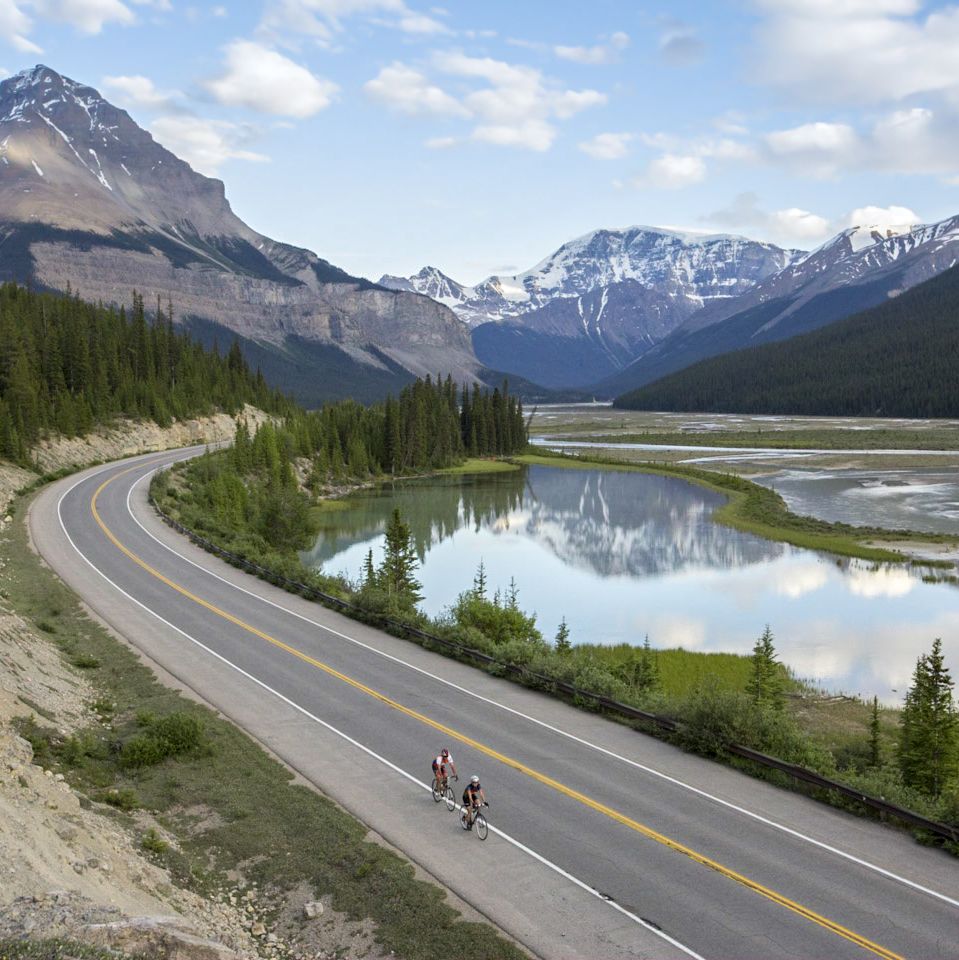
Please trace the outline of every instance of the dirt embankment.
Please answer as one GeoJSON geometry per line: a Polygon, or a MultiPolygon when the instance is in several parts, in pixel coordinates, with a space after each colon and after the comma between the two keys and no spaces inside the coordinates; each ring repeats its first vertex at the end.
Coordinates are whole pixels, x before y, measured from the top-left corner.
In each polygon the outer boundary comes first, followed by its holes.
{"type": "MultiPolygon", "coordinates": [[[[209,901],[176,886],[168,872],[151,861],[128,830],[109,815],[110,807],[84,802],[63,779],[36,763],[30,743],[20,735],[14,719],[33,716],[39,724],[55,727],[61,736],[68,736],[91,722],[97,695],[80,671],[64,662],[56,646],[0,599],[0,937],[68,937],[99,945],[114,945],[130,953],[148,952],[152,956],[175,956],[191,960],[221,960],[264,953],[255,936],[256,906],[251,897],[239,904],[209,901]]],[[[234,418],[218,416],[183,422],[163,430],[152,424],[125,423],[83,439],[47,441],[36,452],[36,462],[45,471],[232,436],[234,418]]],[[[0,535],[12,523],[6,511],[15,492],[37,478],[35,474],[9,464],[0,464],[0,535]]],[[[244,415],[251,427],[265,418],[262,412],[249,407],[244,415]]],[[[138,831],[160,827],[144,812],[138,831]]],[[[0,543],[0,581],[5,550],[0,543]]]]}

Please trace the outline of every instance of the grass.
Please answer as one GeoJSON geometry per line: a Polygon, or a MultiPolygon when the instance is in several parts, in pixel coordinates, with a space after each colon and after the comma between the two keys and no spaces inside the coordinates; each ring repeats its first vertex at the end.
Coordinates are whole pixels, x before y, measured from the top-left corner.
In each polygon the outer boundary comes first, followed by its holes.
{"type": "MultiPolygon", "coordinates": [[[[596,469],[651,473],[675,477],[722,493],[728,497],[727,503],[713,513],[712,521],[771,540],[790,543],[794,546],[877,562],[906,562],[910,559],[899,551],[870,545],[864,541],[887,540],[899,543],[915,542],[952,544],[957,542],[955,536],[867,527],[857,527],[792,514],[778,493],[737,475],[720,473],[682,465],[630,463],[599,457],[583,457],[553,453],[548,455],[528,454],[513,458],[518,463],[577,469],[596,469]]],[[[923,566],[952,568],[953,564],[945,561],[923,561],[923,566]]]]}
{"type": "Polygon", "coordinates": [[[510,461],[499,459],[468,458],[462,464],[439,470],[438,474],[445,475],[477,474],[507,472],[517,469],[517,465],[510,461]]]}
{"type": "MultiPolygon", "coordinates": [[[[233,725],[161,684],[136,655],[86,616],[72,592],[28,549],[24,519],[25,505],[22,499],[14,506],[15,522],[7,527],[2,545],[8,599],[21,615],[36,624],[42,618],[57,627],[49,637],[69,663],[81,660],[98,696],[114,705],[112,715],[92,720],[89,728],[68,739],[27,719],[21,726],[34,744],[38,761],[63,771],[72,785],[93,800],[104,800],[120,810],[141,806],[156,813],[163,828],[176,837],[178,850],[146,839],[153,856],[169,868],[180,883],[207,895],[222,889],[236,872],[263,889],[285,891],[307,882],[319,895],[332,894],[332,907],[354,920],[373,919],[382,946],[409,960],[456,957],[466,960],[515,960],[525,955],[486,924],[467,922],[447,904],[441,887],[416,879],[411,864],[367,838],[367,828],[317,792],[290,782],[293,776],[233,725]],[[184,748],[166,751],[150,765],[128,766],[122,762],[127,745],[151,735],[184,748]],[[194,821],[181,811],[197,806],[213,811],[216,825],[203,832],[190,831],[194,821]]],[[[0,953],[4,957],[46,957],[46,953],[0,953]]]]}

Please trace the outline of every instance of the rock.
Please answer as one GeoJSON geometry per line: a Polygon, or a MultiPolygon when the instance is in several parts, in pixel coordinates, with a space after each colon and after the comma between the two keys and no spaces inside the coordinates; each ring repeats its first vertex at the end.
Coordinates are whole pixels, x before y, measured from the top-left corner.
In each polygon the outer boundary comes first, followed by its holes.
{"type": "Polygon", "coordinates": [[[127,954],[140,954],[148,956],[177,958],[177,960],[240,960],[240,955],[217,942],[199,937],[183,929],[181,919],[170,917],[140,917],[126,920],[91,924],[81,930],[78,938],[87,943],[98,946],[106,946],[127,954]]]}
{"type": "Polygon", "coordinates": [[[310,901],[305,903],[303,909],[304,917],[307,919],[314,919],[322,915],[324,911],[324,904],[320,901],[310,901]]]}
{"type": "Polygon", "coordinates": [[[253,923],[250,929],[251,935],[257,937],[261,937],[265,935],[266,929],[262,922],[257,921],[253,923]]]}

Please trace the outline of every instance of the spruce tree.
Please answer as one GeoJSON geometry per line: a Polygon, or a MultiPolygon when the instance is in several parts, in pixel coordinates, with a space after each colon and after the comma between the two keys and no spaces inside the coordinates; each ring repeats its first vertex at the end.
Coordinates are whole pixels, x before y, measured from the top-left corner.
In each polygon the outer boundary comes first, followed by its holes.
{"type": "Polygon", "coordinates": [[[783,709],[785,701],[782,672],[776,657],[771,629],[767,623],[763,633],[754,645],[751,661],[751,673],[746,690],[747,694],[758,706],[778,711],[783,709]]]}
{"type": "Polygon", "coordinates": [[[878,697],[874,696],[870,711],[869,734],[869,764],[874,768],[879,767],[881,762],[880,727],[880,717],[879,712],[878,697]]]}
{"type": "Polygon", "coordinates": [[[654,651],[653,651],[647,634],[644,639],[644,643],[639,656],[638,666],[635,677],[635,685],[639,690],[647,692],[654,690],[659,684],[659,668],[654,651]]]}
{"type": "Polygon", "coordinates": [[[556,653],[562,656],[567,656],[571,653],[572,647],[570,639],[570,632],[564,615],[562,619],[555,636],[555,647],[556,653]]]}
{"type": "Polygon", "coordinates": [[[412,613],[421,598],[421,585],[414,576],[417,560],[413,546],[410,528],[403,520],[398,509],[395,508],[387,525],[385,536],[385,556],[378,572],[378,582],[388,595],[391,603],[396,609],[412,613]]]}
{"type": "Polygon", "coordinates": [[[899,764],[904,782],[934,797],[938,796],[959,777],[959,719],[953,697],[953,680],[945,664],[941,648],[941,641],[938,637],[934,642],[930,653],[919,656],[913,675],[913,681],[906,695],[901,717],[899,764]]]}

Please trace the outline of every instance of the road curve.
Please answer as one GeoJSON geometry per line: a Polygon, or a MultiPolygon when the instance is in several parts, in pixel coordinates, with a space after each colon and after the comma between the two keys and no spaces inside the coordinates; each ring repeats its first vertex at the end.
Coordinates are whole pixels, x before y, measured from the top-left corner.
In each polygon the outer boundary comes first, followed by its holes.
{"type": "Polygon", "coordinates": [[[959,868],[953,858],[918,845],[902,834],[813,803],[540,695],[426,651],[255,580],[201,551],[161,523],[146,502],[146,490],[152,471],[198,450],[151,455],[89,470],[44,488],[30,509],[30,534],[39,553],[100,617],[157,665],[232,720],[535,953],[543,957],[664,958],[955,958],[959,953],[959,868]],[[449,745],[462,774],[480,773],[492,804],[490,839],[481,844],[429,798],[429,761],[442,745],[449,745]],[[393,797],[392,804],[373,803],[373,795],[393,797]]]}

